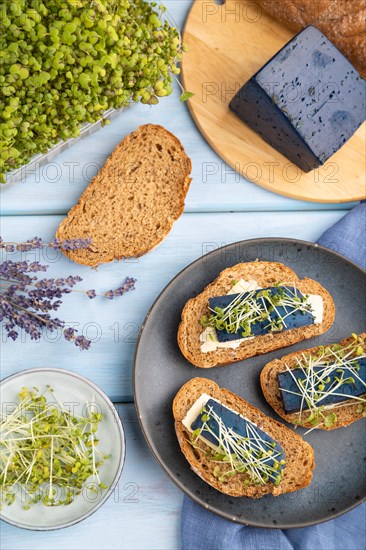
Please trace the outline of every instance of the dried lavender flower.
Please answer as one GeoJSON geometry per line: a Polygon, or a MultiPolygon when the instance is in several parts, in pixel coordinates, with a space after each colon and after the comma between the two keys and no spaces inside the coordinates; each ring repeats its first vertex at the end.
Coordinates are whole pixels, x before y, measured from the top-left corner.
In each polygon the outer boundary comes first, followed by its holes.
{"type": "Polygon", "coordinates": [[[75,345],[79,347],[80,347],[81,350],[85,350],[89,349],[91,343],[90,340],[89,340],[83,336],[77,336],[74,341],[75,345]]]}
{"type": "Polygon", "coordinates": [[[110,290],[105,293],[105,297],[109,299],[113,299],[115,297],[121,296],[127,292],[130,291],[135,290],[135,284],[137,280],[133,278],[127,277],[125,280],[124,284],[120,287],[114,290],[110,290]]]}
{"type": "Polygon", "coordinates": [[[89,247],[91,243],[91,239],[89,238],[68,239],[63,241],[57,238],[53,239],[50,243],[45,243],[42,239],[38,237],[33,238],[24,242],[4,242],[3,238],[0,241],[0,248],[4,249],[8,252],[13,252],[16,250],[21,252],[25,252],[31,250],[45,248],[47,247],[57,249],[62,249],[66,251],[71,250],[81,249],[85,249],[89,247]]]}
{"type": "MultiPolygon", "coordinates": [[[[58,310],[62,303],[62,295],[77,291],[72,288],[83,279],[79,276],[69,276],[65,278],[48,278],[38,279],[36,274],[47,271],[49,266],[41,264],[37,261],[18,261],[6,260],[0,264],[0,322],[4,322],[4,327],[10,339],[16,340],[19,334],[18,330],[23,329],[34,340],[40,339],[44,327],[50,331],[61,330],[65,339],[72,342],[82,350],[89,349],[91,342],[85,337],[81,335],[76,335],[77,329],[65,327],[65,322],[57,318],[51,317],[50,312],[58,310]]],[[[91,239],[72,239],[60,242],[60,239],[55,239],[46,245],[42,239],[35,237],[23,243],[13,243],[5,242],[0,236],[0,248],[8,252],[18,251],[23,252],[48,246],[56,249],[73,250],[88,247],[91,243],[91,239]]],[[[104,296],[110,299],[135,289],[136,279],[127,277],[123,285],[117,289],[106,292],[104,296]]],[[[96,298],[97,294],[94,289],[83,291],[90,299],[96,298]]]]}

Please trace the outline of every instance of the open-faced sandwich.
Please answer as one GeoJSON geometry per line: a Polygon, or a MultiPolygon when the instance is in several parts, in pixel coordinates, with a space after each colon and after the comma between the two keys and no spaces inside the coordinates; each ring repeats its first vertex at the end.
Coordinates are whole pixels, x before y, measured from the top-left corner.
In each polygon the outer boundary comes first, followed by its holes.
{"type": "Polygon", "coordinates": [[[198,296],[188,301],[183,310],[178,333],[178,343],[181,351],[188,361],[198,367],[205,368],[228,364],[285,347],[323,333],[333,324],[335,312],[334,303],[329,293],[317,282],[308,278],[299,279],[294,271],[280,263],[257,261],[238,264],[222,271],[216,280],[205,288],[198,296]]]}
{"type": "Polygon", "coordinates": [[[329,430],[349,425],[366,415],[366,333],[358,335],[354,334],[340,343],[322,346],[296,352],[270,362],[263,368],[260,378],[262,389],[266,400],[280,416],[289,422],[305,427],[329,430]]]}
{"type": "Polygon", "coordinates": [[[268,494],[278,495],[304,488],[311,482],[314,465],[314,456],[312,447],[291,430],[266,415],[240,397],[225,389],[220,389],[216,382],[203,378],[194,378],[185,384],[178,392],[173,402],[173,411],[176,432],[181,449],[193,471],[209,484],[221,492],[232,496],[258,498],[268,494]]]}

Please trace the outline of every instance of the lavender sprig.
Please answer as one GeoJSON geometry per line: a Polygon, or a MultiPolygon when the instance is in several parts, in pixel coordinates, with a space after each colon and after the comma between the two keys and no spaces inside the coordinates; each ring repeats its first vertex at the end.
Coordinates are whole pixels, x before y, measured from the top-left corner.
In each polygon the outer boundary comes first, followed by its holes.
{"type": "Polygon", "coordinates": [[[127,292],[132,291],[130,290],[135,290],[135,287],[136,279],[128,277],[125,280],[124,284],[120,287],[114,290],[110,290],[108,291],[104,294],[106,298],[110,299],[121,296],[127,292]]]}
{"type": "MultiPolygon", "coordinates": [[[[74,286],[83,280],[78,276],[69,276],[65,278],[48,278],[38,279],[37,273],[47,271],[49,266],[36,262],[8,260],[0,263],[0,322],[5,321],[4,327],[10,339],[15,340],[19,337],[18,328],[23,329],[34,340],[40,339],[43,327],[52,332],[60,328],[66,341],[73,341],[76,346],[83,350],[90,348],[91,341],[81,335],[76,335],[77,329],[65,327],[65,322],[57,318],[52,318],[50,312],[58,310],[61,304],[63,295],[72,292],[82,292],[92,299],[98,295],[93,288],[86,291],[74,290],[74,286]]],[[[0,236],[0,249],[4,249],[8,252],[21,251],[27,251],[51,245],[54,248],[62,248],[66,250],[74,250],[88,247],[91,243],[91,239],[74,239],[66,241],[55,239],[48,245],[37,237],[22,243],[6,243],[0,236]]],[[[123,285],[117,289],[107,291],[104,296],[110,299],[119,296],[135,288],[136,279],[127,277],[123,285]]]]}
{"type": "Polygon", "coordinates": [[[49,247],[58,250],[62,249],[66,251],[89,248],[91,242],[91,238],[80,239],[82,238],[74,239],[67,239],[62,241],[58,238],[53,239],[50,243],[45,243],[42,239],[38,237],[22,242],[4,242],[0,236],[0,249],[4,249],[8,252],[13,252],[17,251],[24,252],[31,250],[49,247]]]}

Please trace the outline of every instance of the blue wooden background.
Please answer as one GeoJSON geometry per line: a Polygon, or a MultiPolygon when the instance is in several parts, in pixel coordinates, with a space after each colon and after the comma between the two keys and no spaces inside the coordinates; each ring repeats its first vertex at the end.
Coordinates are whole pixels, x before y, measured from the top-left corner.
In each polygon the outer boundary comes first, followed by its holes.
{"type": "MultiPolygon", "coordinates": [[[[49,275],[80,274],[84,280],[77,288],[93,288],[101,292],[118,286],[127,275],[138,278],[136,291],[113,301],[100,298],[90,301],[84,295],[76,293],[65,297],[61,317],[93,340],[92,349],[84,352],[51,333],[35,343],[26,338],[8,343],[2,334],[1,347],[1,378],[27,368],[47,366],[66,368],[86,376],[94,381],[116,402],[125,426],[127,438],[127,454],[125,467],[118,488],[108,502],[94,515],[82,523],[62,531],[42,533],[24,531],[0,522],[0,546],[2,550],[55,549],[75,548],[84,549],[173,549],[179,547],[179,521],[182,495],[153,460],[144,441],[134,412],[132,388],[132,362],[137,336],[147,310],[170,279],[194,259],[219,246],[244,239],[269,236],[290,237],[313,241],[329,226],[342,217],[352,204],[328,205],[297,201],[273,194],[243,179],[226,166],[205,141],[195,126],[185,105],[180,104],[178,89],[174,94],[154,107],[138,105],[126,110],[108,126],[70,148],[49,164],[28,175],[25,180],[1,190],[1,234],[6,241],[22,241],[37,235],[47,241],[53,238],[59,222],[76,201],[98,168],[126,134],[145,123],[159,123],[177,135],[193,162],[192,183],[186,201],[185,211],[165,241],[157,248],[142,258],[103,266],[94,270],[74,264],[62,255],[49,251],[30,252],[26,255],[50,264],[49,275]]],[[[181,29],[191,4],[190,0],[168,0],[169,10],[181,29]]]]}

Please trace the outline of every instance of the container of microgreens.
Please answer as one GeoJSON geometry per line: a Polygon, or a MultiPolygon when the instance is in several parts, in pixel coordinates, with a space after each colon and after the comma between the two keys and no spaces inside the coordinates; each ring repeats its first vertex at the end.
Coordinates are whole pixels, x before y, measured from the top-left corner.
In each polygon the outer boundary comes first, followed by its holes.
{"type": "Polygon", "coordinates": [[[125,453],[125,440],[123,426],[115,408],[106,395],[93,382],[73,372],[54,368],[39,368],[20,372],[3,380],[0,384],[0,475],[1,519],[18,527],[37,530],[59,529],[81,521],[97,510],[113,492],[118,491],[118,481],[123,468],[125,453]]]}
{"type": "MultiPolygon", "coordinates": [[[[180,33],[162,5],[144,0],[96,0],[91,3],[87,0],[69,0],[61,5],[57,0],[16,0],[3,3],[0,9],[0,49],[1,53],[0,74],[0,181],[10,183],[22,178],[19,168],[31,162],[28,170],[49,161],[71,143],[70,139],[88,135],[102,125],[109,123],[115,112],[137,101],[154,106],[161,98],[172,94],[174,80],[180,71],[178,66],[184,50],[180,33]]],[[[182,101],[191,96],[182,90],[182,101]]]]}

